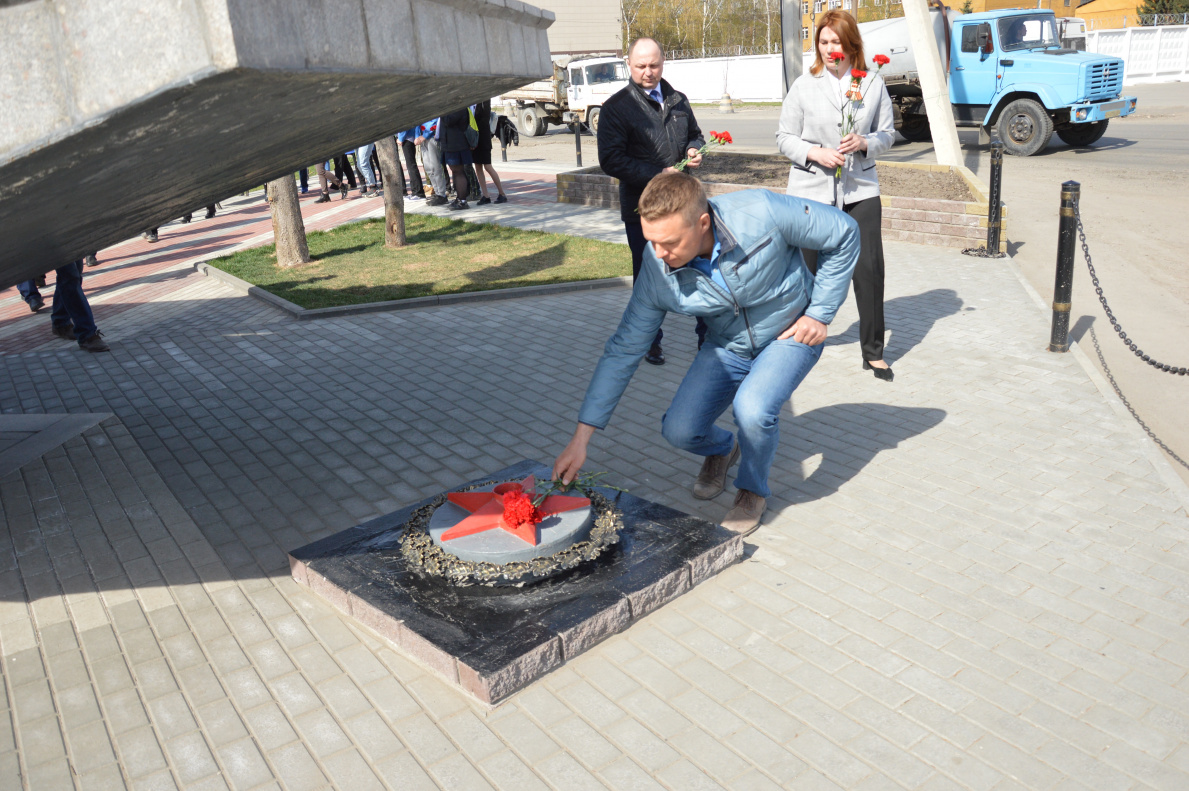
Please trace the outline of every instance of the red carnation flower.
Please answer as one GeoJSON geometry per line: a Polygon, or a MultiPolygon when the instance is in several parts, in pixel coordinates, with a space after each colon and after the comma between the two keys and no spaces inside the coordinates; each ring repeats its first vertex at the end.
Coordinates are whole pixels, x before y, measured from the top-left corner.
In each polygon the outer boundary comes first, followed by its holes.
{"type": "Polygon", "coordinates": [[[845,59],[846,55],[840,51],[838,52],[833,52],[829,53],[828,57],[833,60],[837,63],[845,59]]]}
{"type": "Polygon", "coordinates": [[[542,521],[542,517],[530,498],[522,491],[515,491],[503,495],[503,503],[504,509],[503,518],[512,528],[525,524],[536,524],[542,521]]]}
{"type": "Polygon", "coordinates": [[[733,139],[728,131],[719,132],[711,131],[710,134],[711,139],[716,142],[723,145],[733,143],[733,139]]]}
{"type": "Polygon", "coordinates": [[[887,65],[890,61],[889,57],[882,54],[878,54],[872,57],[873,62],[880,66],[887,65]]]}
{"type": "Polygon", "coordinates": [[[867,72],[863,70],[857,69],[851,69],[851,75],[854,80],[861,80],[867,76],[867,72]]]}

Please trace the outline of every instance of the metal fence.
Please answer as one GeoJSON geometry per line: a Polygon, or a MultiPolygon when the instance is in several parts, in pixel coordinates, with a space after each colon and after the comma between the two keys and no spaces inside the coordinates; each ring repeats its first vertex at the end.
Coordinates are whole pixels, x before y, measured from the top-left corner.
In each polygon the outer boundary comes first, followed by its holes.
{"type": "Polygon", "coordinates": [[[1189,14],[1133,14],[1120,16],[1089,19],[1086,23],[1087,30],[1095,30],[1116,29],[1130,27],[1149,27],[1158,26],[1189,25],[1189,14]]]}
{"type": "Polygon", "coordinates": [[[1177,25],[1189,25],[1189,13],[1181,14],[1138,14],[1137,17],[1139,25],[1144,26],[1177,25]]]}
{"type": "Polygon", "coordinates": [[[750,46],[740,45],[700,49],[680,50],[674,50],[666,53],[666,59],[671,60],[704,58],[748,56],[756,55],[775,54],[780,52],[780,47],[776,44],[750,46]]]}

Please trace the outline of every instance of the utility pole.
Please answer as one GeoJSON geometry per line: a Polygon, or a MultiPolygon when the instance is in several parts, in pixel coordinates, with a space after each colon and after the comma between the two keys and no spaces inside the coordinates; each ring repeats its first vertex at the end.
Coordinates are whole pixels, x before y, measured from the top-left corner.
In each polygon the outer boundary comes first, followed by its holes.
{"type": "Polygon", "coordinates": [[[945,67],[938,46],[927,0],[903,0],[903,7],[908,28],[911,46],[914,54],[931,131],[935,154],[938,164],[958,167],[964,164],[948,93],[945,67]]]}
{"type": "Polygon", "coordinates": [[[803,43],[801,35],[803,20],[801,9],[801,0],[780,0],[780,23],[782,47],[783,73],[783,88],[786,95],[795,80],[803,74],[803,43]]]}

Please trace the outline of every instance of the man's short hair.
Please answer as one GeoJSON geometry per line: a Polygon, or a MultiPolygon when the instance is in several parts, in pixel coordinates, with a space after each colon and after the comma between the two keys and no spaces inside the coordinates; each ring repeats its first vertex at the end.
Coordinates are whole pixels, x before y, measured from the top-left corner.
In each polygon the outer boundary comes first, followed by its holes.
{"type": "Polygon", "coordinates": [[[701,182],[692,176],[683,172],[663,172],[652,179],[642,193],[638,206],[640,218],[652,222],[680,213],[690,225],[696,224],[701,216],[709,212],[708,200],[701,182]]]}
{"type": "Polygon", "coordinates": [[[651,42],[658,50],[661,56],[661,61],[665,60],[665,52],[663,46],[657,41],[651,37],[643,36],[634,40],[630,45],[627,51],[626,58],[630,60],[634,51],[638,45],[644,42],[651,42]]]}

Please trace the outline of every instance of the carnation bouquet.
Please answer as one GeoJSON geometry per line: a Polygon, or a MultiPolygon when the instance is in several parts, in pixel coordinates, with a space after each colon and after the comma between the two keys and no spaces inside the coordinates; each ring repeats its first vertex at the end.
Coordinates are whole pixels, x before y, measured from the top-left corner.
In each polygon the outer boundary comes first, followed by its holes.
{"type": "MultiPolygon", "coordinates": [[[[851,79],[851,84],[845,95],[846,100],[842,108],[842,121],[840,125],[840,138],[844,138],[853,132],[858,115],[861,110],[863,101],[862,81],[868,76],[868,72],[860,69],[852,69],[850,73],[851,79]]],[[[882,54],[877,54],[872,59],[876,66],[876,75],[889,62],[889,58],[882,54]]],[[[846,57],[843,52],[834,52],[829,55],[836,65],[846,57]]],[[[839,165],[835,172],[835,178],[840,178],[843,166],[839,165]]]]}
{"type": "MultiPolygon", "coordinates": [[[[711,131],[709,133],[711,140],[696,151],[699,156],[705,154],[716,147],[723,146],[734,142],[729,132],[725,131],[721,132],[711,131]]],[[[674,165],[675,170],[680,171],[684,170],[693,157],[689,157],[674,165]]]]}

